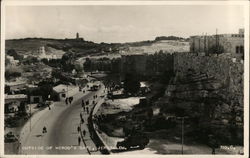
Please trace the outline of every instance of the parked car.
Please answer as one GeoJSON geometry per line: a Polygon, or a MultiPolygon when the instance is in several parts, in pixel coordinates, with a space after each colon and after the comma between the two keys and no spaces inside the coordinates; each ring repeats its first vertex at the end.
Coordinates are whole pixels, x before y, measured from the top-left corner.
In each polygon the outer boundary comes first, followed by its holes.
{"type": "Polygon", "coordinates": [[[144,149],[145,147],[149,142],[149,138],[143,133],[138,133],[130,135],[124,139],[124,141],[117,142],[117,148],[126,148],[128,150],[133,147],[136,148],[134,147],[139,147],[140,149],[144,149]]]}

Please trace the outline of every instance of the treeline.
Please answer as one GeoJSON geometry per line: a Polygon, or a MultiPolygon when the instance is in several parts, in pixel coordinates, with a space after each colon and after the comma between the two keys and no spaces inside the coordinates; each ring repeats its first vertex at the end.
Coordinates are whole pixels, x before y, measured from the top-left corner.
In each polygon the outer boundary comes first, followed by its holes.
{"type": "Polygon", "coordinates": [[[16,71],[12,71],[6,70],[5,73],[5,79],[8,80],[12,79],[13,78],[21,77],[21,72],[16,71]]]}
{"type": "Polygon", "coordinates": [[[88,72],[97,71],[97,70],[100,71],[108,71],[112,73],[118,73],[120,72],[120,68],[121,58],[117,58],[111,59],[107,58],[93,59],[86,58],[86,60],[84,64],[83,63],[84,71],[88,72]]]}
{"type": "Polygon", "coordinates": [[[155,41],[166,40],[184,40],[185,38],[174,36],[158,36],[160,37],[156,37],[155,40],[155,41]]]}

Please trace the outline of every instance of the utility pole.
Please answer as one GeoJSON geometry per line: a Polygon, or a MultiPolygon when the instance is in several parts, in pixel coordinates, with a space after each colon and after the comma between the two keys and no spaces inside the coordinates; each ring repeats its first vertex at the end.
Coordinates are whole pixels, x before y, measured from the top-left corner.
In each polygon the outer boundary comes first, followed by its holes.
{"type": "MultiPolygon", "coordinates": [[[[207,42],[207,54],[209,54],[210,45],[209,40],[210,37],[208,35],[207,42]]],[[[206,33],[206,35],[207,35],[207,34],[206,33]]]]}
{"type": "Polygon", "coordinates": [[[184,153],[184,135],[185,137],[184,132],[184,119],[189,117],[181,116],[183,117],[177,117],[178,120],[182,119],[181,120],[181,150],[182,156],[184,153]]]}
{"type": "Polygon", "coordinates": [[[204,36],[204,51],[206,55],[206,33],[204,36]]]}
{"type": "Polygon", "coordinates": [[[215,35],[216,39],[216,52],[218,55],[218,43],[219,45],[218,40],[218,36],[217,32],[218,34],[218,29],[216,27],[216,37],[215,35]]]}
{"type": "Polygon", "coordinates": [[[200,35],[199,37],[199,54],[200,52],[200,35]]]}
{"type": "Polygon", "coordinates": [[[182,154],[183,156],[183,152],[184,138],[184,117],[182,117],[182,154]]]}
{"type": "Polygon", "coordinates": [[[193,53],[195,53],[195,36],[193,39],[193,53]]]}
{"type": "Polygon", "coordinates": [[[68,98],[68,84],[67,87],[67,97],[65,98],[68,98]]]}
{"type": "Polygon", "coordinates": [[[31,105],[29,105],[30,117],[30,133],[31,131],[31,117],[32,119],[31,114],[31,105]]]}

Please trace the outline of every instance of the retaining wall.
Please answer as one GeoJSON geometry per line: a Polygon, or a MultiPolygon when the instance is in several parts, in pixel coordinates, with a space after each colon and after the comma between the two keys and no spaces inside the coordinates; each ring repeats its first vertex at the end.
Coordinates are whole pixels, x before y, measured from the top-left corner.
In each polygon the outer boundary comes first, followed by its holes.
{"type": "Polygon", "coordinates": [[[103,101],[101,100],[96,104],[95,104],[93,108],[91,110],[88,120],[88,126],[90,134],[90,136],[93,141],[102,154],[110,154],[110,149],[109,151],[108,147],[103,140],[99,135],[95,128],[93,121],[93,114],[95,114],[95,113],[98,109],[103,101]]]}

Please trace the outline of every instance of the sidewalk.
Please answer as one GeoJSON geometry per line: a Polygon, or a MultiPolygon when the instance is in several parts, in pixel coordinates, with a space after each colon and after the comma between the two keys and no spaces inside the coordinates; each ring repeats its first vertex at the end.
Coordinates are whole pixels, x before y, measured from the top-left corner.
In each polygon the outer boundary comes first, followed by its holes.
{"type": "MultiPolygon", "coordinates": [[[[83,127],[81,123],[80,125],[81,131],[85,130],[86,131],[86,135],[84,137],[81,132],[81,136],[83,143],[84,141],[85,146],[91,155],[94,154],[100,154],[100,152],[96,147],[96,146],[92,140],[90,134],[90,130],[89,132],[88,126],[83,127]]],[[[91,99],[96,101],[94,102],[97,102],[93,112],[93,115],[91,116],[90,116],[91,112],[91,108],[92,109],[94,105],[92,104],[88,106],[90,110],[88,115],[83,109],[81,111],[82,115],[84,118],[85,123],[83,124],[87,125],[88,117],[94,117],[92,116],[94,115],[94,111],[95,113],[103,102],[103,98],[98,97],[95,99],[91,99]]],[[[99,96],[102,95],[103,95],[103,85],[100,90],[98,90],[95,94],[99,96]]]]}

